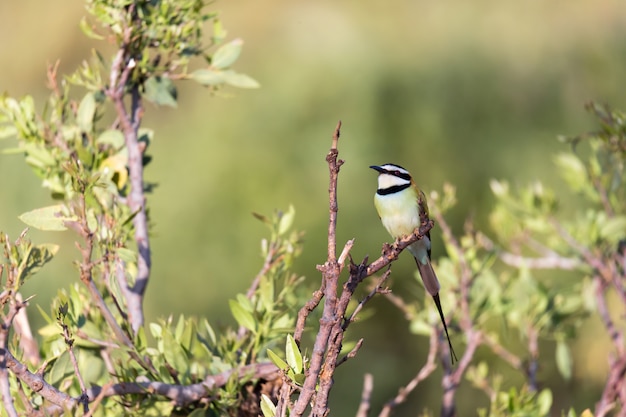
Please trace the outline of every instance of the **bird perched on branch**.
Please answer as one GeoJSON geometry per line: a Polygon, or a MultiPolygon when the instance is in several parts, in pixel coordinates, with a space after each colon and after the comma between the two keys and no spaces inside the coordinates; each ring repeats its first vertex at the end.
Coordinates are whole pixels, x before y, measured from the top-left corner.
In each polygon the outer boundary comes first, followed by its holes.
{"type": "MultiPolygon", "coordinates": [[[[417,186],[408,171],[399,165],[391,164],[369,166],[378,172],[378,188],[376,192],[374,201],[377,212],[384,226],[391,236],[396,239],[409,235],[421,225],[421,214],[427,217],[429,213],[425,195],[417,186]]],[[[408,249],[414,257],[422,280],[427,291],[432,296],[438,310],[446,335],[450,349],[451,359],[453,363],[458,360],[451,343],[439,296],[440,284],[431,264],[431,248],[430,233],[428,232],[423,238],[410,245],[408,249]]]]}

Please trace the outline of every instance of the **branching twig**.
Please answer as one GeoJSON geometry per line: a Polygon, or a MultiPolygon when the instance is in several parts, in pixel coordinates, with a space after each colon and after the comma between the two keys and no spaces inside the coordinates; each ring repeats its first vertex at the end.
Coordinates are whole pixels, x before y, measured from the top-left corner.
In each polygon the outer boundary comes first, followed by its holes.
{"type": "Polygon", "coordinates": [[[69,327],[63,322],[63,318],[59,315],[58,322],[62,329],[62,334],[64,338],[64,341],[68,349],[68,352],[74,369],[74,373],[79,383],[81,391],[81,395],[78,401],[83,404],[83,412],[85,413],[89,412],[89,400],[87,394],[87,389],[78,365],[78,362],[73,348],[74,340],[71,336],[69,331],[69,327]]]}
{"type": "MultiPolygon", "coordinates": [[[[157,381],[126,382],[108,385],[101,387],[93,386],[86,391],[89,401],[93,401],[101,395],[105,397],[119,396],[131,394],[142,395],[159,395],[174,401],[177,405],[184,406],[211,395],[212,390],[225,385],[235,373],[238,379],[249,378],[257,379],[262,378],[270,380],[276,377],[279,371],[273,363],[268,362],[248,365],[226,371],[216,375],[209,375],[200,383],[185,385],[170,384],[157,381]]],[[[74,409],[79,403],[79,399],[71,397],[45,381],[42,374],[30,372],[25,365],[20,362],[6,349],[0,349],[0,355],[5,354],[7,359],[7,367],[34,392],[38,393],[47,400],[59,407],[58,411],[74,409]]]]}
{"type": "MultiPolygon", "coordinates": [[[[316,391],[316,387],[320,381],[318,380],[324,362],[324,358],[334,325],[342,319],[336,315],[337,294],[340,266],[337,262],[336,247],[336,228],[338,207],[337,200],[337,177],[343,161],[337,159],[338,153],[337,145],[340,134],[341,122],[338,122],[333,137],[332,146],[326,158],[329,168],[330,175],[329,188],[329,217],[327,262],[317,268],[322,272],[322,287],[325,300],[319,331],[314,344],[307,376],[303,384],[301,393],[292,410],[292,415],[298,417],[302,415],[316,391]]],[[[328,378],[332,377],[332,373],[324,375],[328,378]]],[[[316,402],[320,409],[321,400],[316,402]]],[[[332,381],[325,380],[332,385],[332,381]]],[[[315,415],[315,410],[311,413],[315,415]]]]}
{"type": "Polygon", "coordinates": [[[387,402],[380,412],[379,417],[388,417],[396,406],[406,401],[408,396],[418,385],[421,382],[436,370],[436,356],[439,345],[438,330],[433,327],[431,332],[428,356],[426,362],[412,380],[405,386],[401,388],[396,396],[391,400],[387,402]]]}

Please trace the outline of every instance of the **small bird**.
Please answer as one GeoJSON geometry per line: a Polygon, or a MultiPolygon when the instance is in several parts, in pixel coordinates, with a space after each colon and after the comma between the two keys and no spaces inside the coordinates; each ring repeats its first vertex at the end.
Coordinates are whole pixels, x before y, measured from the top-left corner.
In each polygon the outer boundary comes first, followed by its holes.
{"type": "MultiPolygon", "coordinates": [[[[383,225],[393,238],[397,239],[412,234],[421,224],[420,213],[429,214],[425,195],[417,186],[407,170],[398,165],[388,163],[380,166],[374,165],[369,167],[379,172],[378,187],[374,200],[375,206],[383,225]]],[[[431,264],[431,248],[430,233],[427,233],[423,238],[410,245],[408,249],[414,257],[425,288],[433,298],[439,313],[446,335],[450,350],[452,363],[458,360],[451,343],[439,296],[440,284],[431,264]]]]}

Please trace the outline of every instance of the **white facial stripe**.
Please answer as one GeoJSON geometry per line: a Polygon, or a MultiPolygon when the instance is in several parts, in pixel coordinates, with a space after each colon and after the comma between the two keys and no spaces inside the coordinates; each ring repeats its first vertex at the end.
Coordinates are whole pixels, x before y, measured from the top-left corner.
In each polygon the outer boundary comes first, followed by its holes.
{"type": "Polygon", "coordinates": [[[390,171],[397,171],[405,174],[410,175],[408,171],[407,170],[396,165],[390,164],[387,164],[380,166],[384,169],[390,171]]]}
{"type": "MultiPolygon", "coordinates": [[[[395,186],[399,186],[411,183],[408,180],[395,176],[388,174],[380,174],[378,177],[378,189],[386,189],[395,186]]],[[[387,166],[382,166],[385,167],[387,166]]]]}

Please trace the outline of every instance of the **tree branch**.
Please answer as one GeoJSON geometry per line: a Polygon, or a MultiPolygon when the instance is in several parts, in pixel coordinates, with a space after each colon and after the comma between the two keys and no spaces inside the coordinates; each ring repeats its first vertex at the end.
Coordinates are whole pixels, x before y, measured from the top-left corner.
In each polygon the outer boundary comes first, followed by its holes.
{"type": "Polygon", "coordinates": [[[364,377],[364,382],[363,387],[360,404],[355,417],[367,417],[371,408],[371,397],[373,389],[373,376],[367,372],[364,377]]]}
{"type": "Polygon", "coordinates": [[[431,331],[429,347],[429,351],[426,363],[422,367],[413,379],[405,386],[401,388],[396,396],[392,400],[388,401],[380,412],[379,417],[388,417],[396,406],[406,401],[408,396],[418,385],[421,382],[434,372],[436,368],[436,356],[439,345],[438,331],[434,326],[431,331]]]}
{"type": "Polygon", "coordinates": [[[145,201],[143,177],[143,155],[138,140],[138,131],[144,111],[138,83],[128,84],[129,77],[134,67],[134,57],[130,55],[130,42],[131,30],[127,27],[124,33],[124,39],[114,59],[111,67],[110,84],[106,92],[107,96],[111,99],[115,108],[128,152],[128,162],[130,189],[126,202],[133,216],[134,238],[138,252],[136,281],[128,291],[124,291],[129,317],[133,331],[135,335],[144,322],[143,309],[143,297],[148,284],[151,266],[151,257],[148,226],[148,220],[145,201]],[[124,97],[128,86],[131,98],[130,112],[125,108],[124,97]]]}

